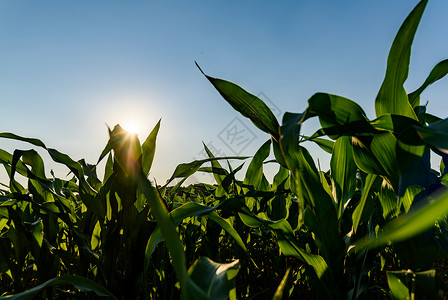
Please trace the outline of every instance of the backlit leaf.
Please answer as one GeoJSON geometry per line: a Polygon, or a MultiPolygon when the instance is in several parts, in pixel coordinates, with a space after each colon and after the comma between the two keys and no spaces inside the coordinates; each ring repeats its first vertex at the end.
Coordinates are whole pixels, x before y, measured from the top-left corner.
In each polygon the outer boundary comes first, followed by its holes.
{"type": "Polygon", "coordinates": [[[235,287],[235,276],[237,275],[239,268],[239,261],[237,260],[227,264],[222,264],[214,262],[206,257],[202,257],[195,261],[188,271],[188,274],[190,278],[206,295],[209,299],[223,300],[231,298],[229,294],[235,287]]]}
{"type": "Polygon", "coordinates": [[[448,192],[441,192],[443,193],[434,194],[431,198],[435,199],[422,208],[412,213],[406,215],[402,215],[389,223],[377,237],[366,237],[355,243],[355,249],[357,252],[382,246],[392,242],[397,242],[405,240],[417,235],[434,226],[435,222],[445,217],[448,212],[448,192]]]}
{"type": "Polygon", "coordinates": [[[409,99],[409,101],[413,107],[420,105],[419,101],[419,97],[424,90],[430,85],[436,81],[444,77],[448,72],[448,59],[440,62],[432,69],[429,75],[425,81],[417,90],[413,92],[408,95],[409,99]]]}
{"type": "Polygon", "coordinates": [[[160,126],[160,119],[149,135],[142,145],[142,166],[144,174],[148,175],[152,165],[155,153],[156,145],[156,139],[160,126]]]}
{"type": "Polygon", "coordinates": [[[237,111],[252,121],[257,128],[271,135],[278,141],[279,136],[278,131],[279,125],[275,116],[266,104],[256,96],[249,93],[237,85],[228,81],[208,76],[200,68],[197,64],[196,64],[199,69],[212,84],[226,101],[237,111]]]}
{"type": "Polygon", "coordinates": [[[333,183],[333,187],[336,200],[338,203],[338,218],[341,218],[347,202],[354,194],[356,187],[356,175],[357,169],[354,161],[351,141],[351,137],[347,136],[342,136],[337,139],[334,146],[330,164],[331,176],[333,183]]]}
{"type": "Polygon", "coordinates": [[[387,64],[386,74],[383,82],[375,101],[375,108],[377,117],[387,113],[406,116],[413,119],[418,120],[410,103],[406,92],[403,86],[408,76],[409,67],[412,43],[419,23],[427,3],[427,0],[422,0],[408,16],[400,28],[394,40],[389,53],[387,64]]]}

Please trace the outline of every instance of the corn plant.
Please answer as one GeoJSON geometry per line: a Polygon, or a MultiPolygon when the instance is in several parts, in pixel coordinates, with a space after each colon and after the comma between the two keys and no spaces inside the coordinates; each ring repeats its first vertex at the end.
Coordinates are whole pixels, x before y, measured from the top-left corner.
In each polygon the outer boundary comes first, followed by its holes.
{"type": "MultiPolygon", "coordinates": [[[[253,227],[267,227],[276,235],[278,244],[283,254],[296,258],[310,266],[323,292],[320,297],[336,299],[348,297],[356,298],[368,292],[368,276],[376,265],[372,262],[380,256],[383,267],[387,260],[400,260],[394,266],[415,271],[431,267],[437,258],[446,255],[443,245],[447,238],[446,224],[444,218],[447,212],[446,177],[448,119],[442,119],[426,112],[426,106],[420,104],[420,95],[430,85],[448,74],[448,60],[444,60],[435,66],[423,84],[411,93],[407,93],[403,86],[408,75],[411,48],[416,30],[428,1],[423,0],[414,8],[397,33],[389,53],[386,74],[375,101],[376,119],[370,121],[363,110],[356,102],[340,96],[323,93],[317,93],[308,100],[308,108],[302,113],[285,113],[281,124],[263,101],[233,83],[203,74],[229,104],[243,116],[249,118],[256,127],[270,135],[270,140],[277,163],[289,172],[289,186],[297,202],[289,204],[289,210],[299,211],[293,218],[270,219],[265,213],[262,217],[241,211],[239,216],[246,225],[253,227]],[[332,154],[329,172],[325,173],[318,171],[309,152],[302,144],[307,141],[314,142],[332,154]],[[321,128],[309,137],[301,135],[300,130],[302,123],[313,117],[319,117],[321,128]],[[430,151],[441,157],[441,171],[432,170],[430,163],[430,151]],[[311,233],[311,240],[303,237],[303,233],[311,233]]],[[[400,278],[394,273],[389,273],[390,295],[395,296],[396,286],[392,278],[400,278]]],[[[262,181],[252,183],[255,190],[264,190],[262,181]]],[[[253,207],[252,198],[248,194],[244,194],[247,206],[253,207]]],[[[265,143],[259,151],[267,152],[265,143]]]]}
{"type": "MultiPolygon", "coordinates": [[[[241,247],[245,246],[230,223],[216,214],[213,208],[206,209],[197,203],[165,203],[169,198],[163,196],[165,188],[158,190],[147,178],[155,154],[155,142],[159,127],[159,122],[142,145],[136,135],[129,134],[118,125],[113,130],[109,130],[110,138],[99,159],[107,159],[104,178],[100,180],[96,173],[96,165],[87,164],[84,160],[75,161],[66,155],[46,146],[41,140],[22,137],[9,133],[0,133],[0,137],[27,142],[34,146],[45,149],[54,161],[66,165],[74,176],[71,180],[46,177],[43,160],[35,150],[15,150],[13,154],[0,150],[0,161],[9,173],[9,189],[2,192],[0,206],[0,281],[3,295],[16,294],[7,299],[31,299],[39,294],[42,298],[106,296],[119,299],[138,298],[167,298],[202,299],[235,297],[234,278],[239,268],[238,260],[227,259],[227,263],[219,264],[206,257],[191,256],[188,270],[184,246],[174,224],[185,218],[198,214],[205,215],[232,236],[241,247]],[[26,189],[15,178],[19,175],[28,179],[26,189]],[[165,247],[154,248],[162,237],[165,241],[165,247]],[[168,204],[173,211],[168,212],[168,204]],[[159,260],[150,259],[152,255],[159,260]],[[181,290],[176,289],[177,282],[181,290]]],[[[173,174],[173,178],[186,171],[181,164],[173,174]]],[[[189,236],[181,230],[181,235],[189,236]]]]}
{"type": "Polygon", "coordinates": [[[46,177],[44,161],[35,149],[7,152],[0,149],[0,161],[10,178],[0,191],[0,290],[8,299],[59,298],[95,298],[101,296],[120,299],[206,299],[267,298],[280,299],[287,294],[291,297],[337,299],[343,298],[388,297],[399,299],[423,295],[436,299],[441,288],[437,280],[436,264],[447,258],[446,246],[448,225],[444,219],[448,209],[447,178],[448,121],[428,113],[425,106],[420,104],[420,95],[428,86],[448,74],[448,60],[438,63],[421,86],[409,94],[403,88],[407,76],[413,39],[428,0],[421,0],[398,31],[389,53],[385,78],[375,101],[376,119],[369,120],[361,107],[354,101],[336,95],[317,93],[308,100],[308,106],[303,113],[285,113],[280,124],[265,102],[230,82],[203,74],[230,105],[270,137],[252,157],[243,180],[238,180],[236,174],[242,170],[243,164],[233,167],[228,160],[241,161],[247,157],[217,157],[204,145],[208,158],[178,165],[165,186],[155,185],[147,179],[154,159],[160,121],[143,143],[117,125],[109,133],[110,137],[96,164],[73,160],[69,156],[46,146],[41,140],[0,132],[0,137],[21,141],[45,150],[55,162],[65,165],[73,176],[70,180],[46,177]],[[304,142],[313,142],[331,154],[330,170],[323,172],[316,167],[304,142]],[[197,172],[212,173],[216,183],[182,186],[186,179],[197,172]],[[313,116],[319,119],[321,127],[311,137],[301,134],[301,125],[313,116]],[[276,163],[279,170],[270,184],[266,178],[262,167],[267,163],[276,163]],[[430,151],[441,157],[440,170],[431,170],[430,151]],[[98,163],[106,159],[103,179],[97,176],[98,163]],[[26,188],[18,182],[18,175],[26,179],[26,188]],[[272,150],[275,160],[267,161],[272,150]]]}

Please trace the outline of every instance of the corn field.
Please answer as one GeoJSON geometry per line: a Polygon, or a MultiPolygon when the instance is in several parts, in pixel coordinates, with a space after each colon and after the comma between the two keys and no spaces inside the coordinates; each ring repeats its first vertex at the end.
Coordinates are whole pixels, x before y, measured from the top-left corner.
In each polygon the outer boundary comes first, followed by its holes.
{"type": "Polygon", "coordinates": [[[403,88],[408,75],[414,36],[428,1],[422,0],[408,16],[398,31],[390,49],[385,76],[374,103],[377,118],[370,120],[356,102],[341,96],[318,92],[309,98],[306,110],[300,113],[286,112],[279,121],[263,101],[234,83],[207,75],[197,64],[199,70],[228,104],[270,137],[252,157],[217,157],[204,145],[208,158],[179,164],[163,186],[150,181],[148,175],[156,154],[156,143],[161,121],[143,142],[117,125],[109,130],[109,138],[95,165],[75,159],[48,146],[41,140],[3,132],[0,138],[20,141],[32,146],[31,150],[0,151],[0,161],[10,178],[0,186],[0,299],[95,299],[102,297],[117,299],[407,299],[448,299],[448,225],[446,218],[448,211],[448,120],[429,113],[419,99],[423,91],[448,73],[448,59],[436,64],[424,82],[409,93],[403,88]],[[45,150],[54,162],[64,165],[71,174],[69,180],[46,176],[44,161],[36,149],[45,150]],[[331,155],[328,171],[319,170],[305,144],[313,142],[331,155]],[[184,186],[184,181],[197,172],[213,174],[215,184],[200,183],[184,186]],[[321,127],[309,137],[301,133],[302,123],[317,117],[321,127]],[[277,165],[278,171],[270,183],[262,169],[266,163],[277,165]],[[99,179],[97,167],[100,162],[105,162],[104,176],[99,179]],[[240,180],[243,163],[248,161],[249,166],[240,180]],[[437,160],[438,169],[432,169],[431,160],[437,160]]]}

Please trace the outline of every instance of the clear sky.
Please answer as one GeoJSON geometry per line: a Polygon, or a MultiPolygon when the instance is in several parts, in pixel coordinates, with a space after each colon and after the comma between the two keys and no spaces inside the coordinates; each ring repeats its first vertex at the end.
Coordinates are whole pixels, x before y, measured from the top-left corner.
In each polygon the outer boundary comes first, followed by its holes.
{"type": "MultiPolygon", "coordinates": [[[[138,123],[140,140],[144,140],[158,120],[162,119],[154,165],[150,176],[163,184],[179,163],[202,158],[202,140],[219,154],[234,155],[252,155],[269,137],[237,114],[219,95],[193,64],[195,60],[207,74],[232,81],[268,102],[280,118],[284,111],[301,112],[305,110],[308,98],[316,92],[328,92],[347,97],[360,103],[370,118],[374,118],[374,100],[385,73],[387,54],[398,28],[418,1],[414,0],[340,1],[321,0],[307,1],[133,1],[99,0],[63,1],[1,0],[0,5],[0,99],[1,107],[0,130],[42,139],[48,146],[68,154],[75,160],[84,158],[91,163],[95,163],[108,138],[106,125],[138,123]],[[241,143],[232,145],[225,132],[233,128],[244,129],[249,129],[241,143]]],[[[411,92],[420,85],[436,63],[448,57],[448,0],[430,0],[415,38],[407,89],[411,92]]],[[[421,102],[429,101],[428,111],[445,118],[448,112],[447,89],[448,79],[443,79],[426,91],[421,102]]],[[[0,148],[11,151],[16,148],[29,149],[30,145],[0,140],[0,148]]],[[[320,159],[324,169],[328,166],[327,157],[312,147],[313,156],[320,159]]],[[[310,122],[304,129],[308,134],[317,129],[317,122],[310,122]]],[[[49,164],[60,177],[66,174],[66,169],[49,164]]]]}

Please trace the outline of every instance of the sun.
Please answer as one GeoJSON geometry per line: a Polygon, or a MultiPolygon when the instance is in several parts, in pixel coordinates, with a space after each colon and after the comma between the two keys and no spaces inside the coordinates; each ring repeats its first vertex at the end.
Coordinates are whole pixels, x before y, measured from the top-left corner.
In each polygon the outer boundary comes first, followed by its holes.
{"type": "Polygon", "coordinates": [[[140,127],[138,123],[134,121],[129,121],[123,124],[123,129],[124,129],[128,132],[132,134],[139,134],[141,128],[140,127]]]}

